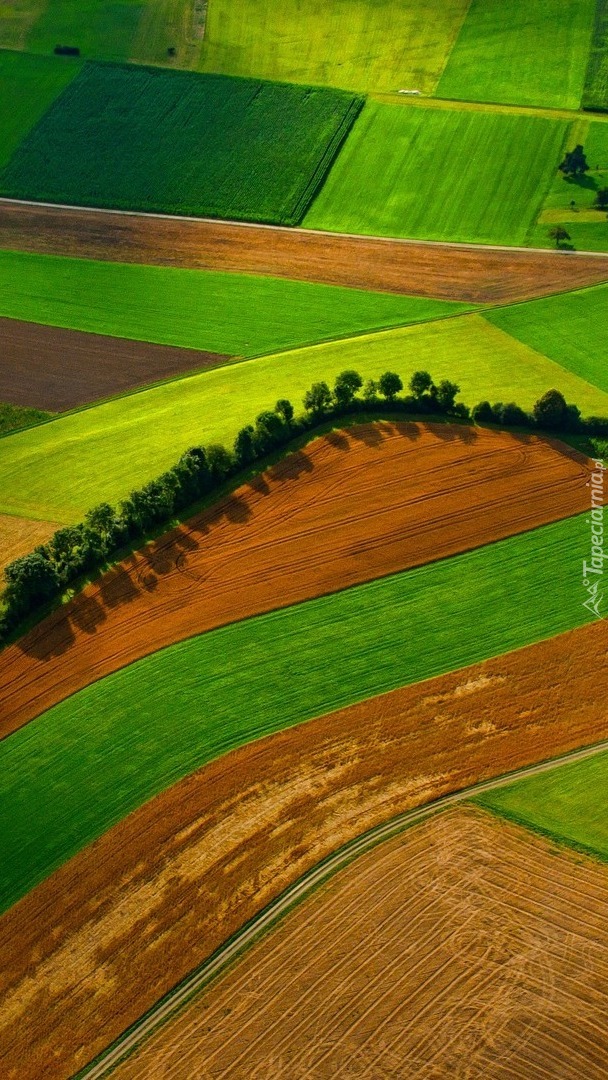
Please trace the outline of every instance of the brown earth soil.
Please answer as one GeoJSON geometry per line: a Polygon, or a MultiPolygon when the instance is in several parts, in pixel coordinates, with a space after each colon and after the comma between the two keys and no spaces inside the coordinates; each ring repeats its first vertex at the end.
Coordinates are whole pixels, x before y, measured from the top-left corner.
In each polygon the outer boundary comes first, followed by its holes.
{"type": "Polygon", "coordinates": [[[0,399],[15,404],[57,411],[65,410],[178,374],[219,366],[232,359],[224,355],[82,332],[4,318],[0,318],[0,345],[2,356],[0,367],[0,399]]]}
{"type": "Polygon", "coordinates": [[[259,944],[218,986],[199,997],[113,1075],[119,1080],[226,1080],[280,1080],[345,1077],[504,1080],[608,1078],[608,937],[604,920],[608,904],[608,867],[554,848],[543,840],[470,806],[443,813],[356,861],[259,944]]]}
{"type": "Polygon", "coordinates": [[[463,551],[585,510],[589,506],[588,462],[574,450],[549,440],[461,426],[404,423],[364,425],[332,433],[280,462],[275,467],[116,568],[3,652],[0,668],[1,735],[5,735],[80,688],[155,650],[212,628],[463,551]]]}
{"type": "Polygon", "coordinates": [[[5,566],[19,556],[30,552],[37,546],[48,540],[59,527],[59,523],[35,520],[8,515],[0,514],[0,580],[5,566]]]}
{"type": "Polygon", "coordinates": [[[132,262],[257,273],[382,291],[474,302],[505,302],[543,295],[608,280],[608,258],[575,255],[563,252],[505,251],[454,245],[437,245],[362,237],[348,237],[304,230],[243,225],[214,221],[161,218],[0,202],[0,248],[132,262]]]}
{"type": "Polygon", "coordinates": [[[0,1074],[4,1080],[64,1080],[91,1059],[281,891],[342,844],[395,815],[476,782],[608,738],[608,640],[600,622],[477,665],[378,697],[253,743],[218,760],[172,787],[125,819],[26,896],[0,920],[0,1074]]]}

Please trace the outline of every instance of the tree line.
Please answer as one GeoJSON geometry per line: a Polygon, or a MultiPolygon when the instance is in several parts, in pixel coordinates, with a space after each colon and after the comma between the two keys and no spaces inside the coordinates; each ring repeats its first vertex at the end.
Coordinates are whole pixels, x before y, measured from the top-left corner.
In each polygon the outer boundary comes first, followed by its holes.
{"type": "Polygon", "coordinates": [[[0,642],[42,606],[60,598],[67,588],[84,575],[102,570],[127,546],[144,540],[150,532],[170,523],[187,508],[210,495],[235,476],[325,421],[359,412],[440,415],[464,421],[597,436],[608,436],[608,418],[582,419],[579,408],[566,402],[560,391],[550,390],[538,400],[530,414],[514,403],[480,401],[473,409],[456,400],[461,387],[446,378],[436,384],[427,371],[415,371],[409,382],[407,395],[399,396],[404,387],[400,375],[390,371],[366,383],[356,370],[345,370],[337,376],[332,390],[324,380],[313,384],[303,398],[304,413],[296,417],[294,407],[288,399],[278,399],[273,410],[262,411],[253,422],[238,432],[231,450],[219,444],[194,446],[184,452],[173,467],[134,491],[116,507],[104,502],[89,511],[81,523],[59,529],[52,538],[29,554],[16,559],[5,568],[4,610],[0,616],[0,642]]]}

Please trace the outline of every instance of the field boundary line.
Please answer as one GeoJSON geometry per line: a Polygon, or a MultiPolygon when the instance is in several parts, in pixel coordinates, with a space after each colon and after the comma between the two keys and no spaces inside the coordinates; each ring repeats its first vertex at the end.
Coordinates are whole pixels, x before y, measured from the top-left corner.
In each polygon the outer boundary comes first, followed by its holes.
{"type": "Polygon", "coordinates": [[[323,860],[286,889],[171,990],[90,1063],[73,1075],[73,1080],[102,1080],[146,1039],[165,1023],[193,997],[237,959],[244,950],[270,929],[298,903],[355,859],[409,827],[458,803],[467,801],[483,793],[573,762],[586,759],[608,750],[607,740],[485,780],[406,812],[360,835],[323,860]]]}
{"type": "Polygon", "coordinates": [[[229,226],[310,235],[324,236],[360,240],[371,240],[392,244],[399,244],[407,246],[418,245],[441,248],[478,251],[519,252],[556,257],[590,257],[608,260],[608,252],[589,251],[583,250],[567,251],[551,248],[540,248],[510,245],[479,244],[461,241],[443,241],[340,232],[336,231],[304,228],[300,226],[277,225],[265,223],[212,217],[186,215],[86,206],[20,199],[0,196],[0,204],[40,207],[59,210],[164,220],[176,221],[187,221],[212,224],[224,224],[229,226]]]}

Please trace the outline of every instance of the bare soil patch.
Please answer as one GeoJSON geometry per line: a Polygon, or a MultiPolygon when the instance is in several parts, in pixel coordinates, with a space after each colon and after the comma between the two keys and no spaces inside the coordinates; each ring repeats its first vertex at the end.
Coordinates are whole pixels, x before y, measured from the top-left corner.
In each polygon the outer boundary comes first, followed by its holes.
{"type": "MultiPolygon", "coordinates": [[[[85,1064],[284,888],[342,844],[392,816],[479,781],[607,738],[608,642],[595,624],[471,667],[352,706],[239,749],[175,785],[125,819],[24,898],[0,920],[0,1073],[11,1080],[64,1080],[85,1064]]],[[[584,874],[580,872],[574,916],[561,943],[589,965],[604,941],[605,898],[599,924],[590,921],[584,874]]],[[[505,874],[507,890],[513,875],[532,880],[537,860],[536,848],[532,857],[518,858],[505,874]]],[[[463,934],[479,963],[491,944],[466,931],[466,919],[463,934]]],[[[511,896],[489,906],[511,925],[513,900],[511,896]]],[[[487,984],[475,976],[473,1028],[487,984]]],[[[419,927],[412,938],[413,954],[399,941],[399,957],[418,958],[419,927]]],[[[564,1052],[576,1054],[577,1041],[565,1033],[556,1043],[564,1052]]],[[[471,1004],[455,979],[451,1006],[471,1004]]],[[[326,936],[316,939],[315,966],[330,943],[326,936]]],[[[437,880],[437,902],[455,895],[437,880]]],[[[425,1028],[422,1012],[417,1020],[420,1039],[438,1027],[425,1028]]],[[[482,856],[484,843],[466,843],[468,853],[482,856]]],[[[557,859],[550,889],[556,892],[560,873],[557,859]]],[[[581,994],[596,993],[591,977],[581,994]]],[[[309,1031],[308,1037],[317,1050],[321,1044],[309,1031]]],[[[456,1035],[465,1016],[449,1029],[456,1035]]],[[[501,946],[507,972],[513,967],[501,946]]],[[[326,985],[325,1008],[332,996],[326,985]]],[[[374,1031],[381,1014],[372,1015],[374,1031]]],[[[256,1014],[262,1003],[252,998],[256,1014]]],[[[387,939],[395,937],[387,923],[387,939]]]]}
{"type": "Polygon", "coordinates": [[[0,583],[4,567],[14,559],[30,552],[38,545],[42,544],[51,537],[60,526],[59,523],[35,520],[0,514],[0,583]]]}
{"type": "Polygon", "coordinates": [[[608,258],[578,256],[563,252],[503,251],[454,245],[436,245],[333,235],[311,231],[181,219],[170,219],[0,202],[0,248],[130,262],[257,273],[360,288],[470,302],[506,302],[535,297],[608,280],[608,258]]]}
{"type": "Polygon", "coordinates": [[[14,404],[58,411],[65,410],[176,375],[221,365],[232,359],[225,355],[106,336],[4,318],[0,318],[0,345],[2,356],[0,368],[0,399],[14,404]]]}
{"type": "Polygon", "coordinates": [[[588,859],[577,859],[514,826],[501,824],[474,808],[459,808],[438,816],[356,861],[252,950],[222,982],[203,995],[113,1074],[120,1080],[214,1078],[392,1077],[543,1078],[554,1076],[564,1080],[608,1077],[608,1030],[606,1026],[608,954],[605,913],[608,902],[608,869],[588,859]]]}
{"type": "Polygon", "coordinates": [[[6,735],[76,690],[162,647],[219,626],[473,548],[585,510],[589,504],[589,463],[579,453],[551,440],[455,425],[381,424],[358,426],[327,435],[287,458],[211,508],[125,561],[2,653],[0,699],[3,705],[0,735],[6,735]]]}

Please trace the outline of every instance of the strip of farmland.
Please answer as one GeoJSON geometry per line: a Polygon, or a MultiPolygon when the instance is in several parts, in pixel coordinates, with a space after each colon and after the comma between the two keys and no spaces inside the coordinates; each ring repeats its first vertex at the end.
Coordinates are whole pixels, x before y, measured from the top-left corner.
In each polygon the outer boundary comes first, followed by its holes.
{"type": "Polygon", "coordinates": [[[3,711],[0,733],[3,737],[35,716],[90,683],[165,646],[222,625],[461,552],[587,509],[589,469],[584,456],[553,440],[455,426],[383,423],[336,431],[292,455],[195,518],[129,558],[3,653],[0,682],[3,711]]]}
{"type": "Polygon", "coordinates": [[[114,1074],[119,1080],[189,1079],[192,1075],[249,1079],[253,1075],[332,1076],[490,1076],[495,1080],[557,1076],[565,1080],[608,1077],[608,1033],[606,1029],[608,950],[604,914],[608,900],[608,873],[591,860],[579,861],[566,853],[557,859],[550,845],[513,826],[502,826],[480,812],[465,808],[444,813],[362,857],[261,943],[219,985],[197,1000],[114,1074]]]}
{"type": "Polygon", "coordinates": [[[366,698],[461,668],[584,625],[593,619],[581,602],[580,567],[588,543],[583,514],[469,552],[214,630],[163,649],[95,682],[41,715],[0,743],[0,815],[6,826],[0,834],[0,904],[4,910],[112,825],[176,781],[237,747],[366,698]]]}
{"type": "Polygon", "coordinates": [[[608,689],[608,667],[603,644],[595,624],[493,660],[361,703],[245,747],[204,768],[152,800],[74,858],[5,915],[0,923],[0,1062],[6,1075],[13,1066],[23,1080],[63,1080],[93,1057],[281,891],[341,845],[392,816],[479,781],[608,737],[608,724],[603,707],[608,689]]]}
{"type": "Polygon", "coordinates": [[[245,272],[390,292],[477,303],[515,301],[608,280],[608,260],[560,252],[511,251],[377,239],[275,227],[262,227],[215,221],[122,214],[0,201],[0,248],[105,260],[245,272]]]}
{"type": "Polygon", "coordinates": [[[0,337],[2,344],[2,364],[0,368],[0,400],[56,411],[68,409],[175,375],[222,365],[230,360],[230,356],[193,349],[187,349],[82,332],[0,317],[0,337]]]}
{"type": "Polygon", "coordinates": [[[79,521],[91,507],[93,490],[96,501],[116,504],[133,490],[172,466],[183,451],[192,445],[218,443],[231,446],[239,430],[264,409],[273,409],[278,398],[288,397],[296,407],[313,381],[322,379],[331,384],[340,372],[353,367],[365,379],[376,378],[385,370],[398,370],[406,386],[414,370],[427,369],[437,381],[457,378],[465,403],[472,404],[483,399],[515,401],[528,410],[551,387],[557,388],[586,415],[608,415],[608,395],[521,343],[476,313],[370,335],[362,335],[278,354],[177,379],[70,414],[30,430],[14,433],[4,440],[0,462],[1,512],[68,522],[79,521]]]}

